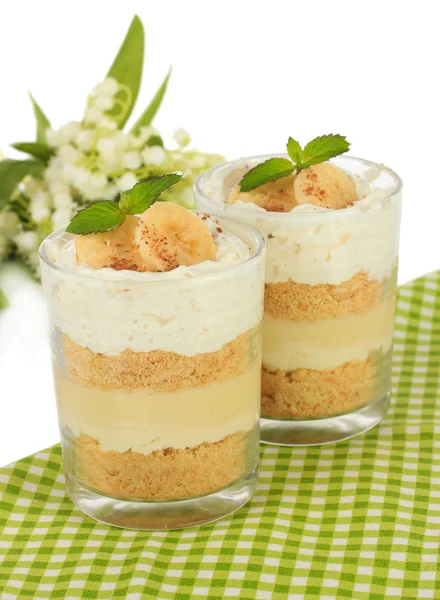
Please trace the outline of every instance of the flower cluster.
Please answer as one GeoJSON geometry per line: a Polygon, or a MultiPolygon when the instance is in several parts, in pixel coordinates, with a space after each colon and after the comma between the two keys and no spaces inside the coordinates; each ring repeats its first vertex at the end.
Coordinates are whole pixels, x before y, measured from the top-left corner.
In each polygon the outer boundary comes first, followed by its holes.
{"type": "Polygon", "coordinates": [[[9,211],[0,213],[0,258],[9,252],[14,242],[17,253],[37,272],[38,268],[37,248],[42,239],[52,231],[66,226],[80,206],[96,201],[117,199],[119,193],[130,188],[139,181],[149,176],[178,171],[184,174],[184,180],[170,191],[168,199],[190,207],[193,202],[192,183],[201,172],[223,160],[220,156],[201,153],[187,148],[190,142],[190,135],[181,128],[174,133],[175,149],[165,148],[159,133],[153,126],[141,127],[135,132],[124,132],[117,127],[125,108],[126,90],[114,78],[107,78],[91,92],[82,122],[71,121],[57,130],[46,129],[46,143],[51,152],[42,174],[26,176],[19,185],[11,201],[9,211]]]}

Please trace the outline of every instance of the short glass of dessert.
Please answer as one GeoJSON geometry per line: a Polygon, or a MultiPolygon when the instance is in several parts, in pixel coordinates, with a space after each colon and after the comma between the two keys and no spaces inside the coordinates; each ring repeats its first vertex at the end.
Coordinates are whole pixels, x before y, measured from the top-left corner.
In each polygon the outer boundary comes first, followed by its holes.
{"type": "Polygon", "coordinates": [[[286,445],[311,445],[336,442],[363,433],[381,421],[389,405],[391,382],[391,356],[394,320],[401,206],[401,180],[392,170],[370,161],[343,156],[284,177],[248,192],[241,192],[238,184],[246,172],[269,159],[288,155],[271,155],[240,159],[212,168],[200,176],[195,185],[196,206],[199,210],[215,212],[253,225],[264,235],[267,245],[263,339],[261,438],[263,442],[286,445]]]}
{"type": "Polygon", "coordinates": [[[45,240],[40,249],[43,286],[51,323],[54,376],[67,489],[75,505],[93,519],[120,527],[151,530],[175,529],[206,523],[234,512],[252,497],[258,470],[261,346],[264,284],[264,240],[257,230],[245,224],[192,212],[169,202],[157,202],[143,214],[154,215],[148,222],[131,215],[118,230],[78,237],[59,229],[45,240]],[[171,251],[178,242],[186,253],[197,253],[206,241],[213,247],[208,259],[179,264],[179,254],[171,251]],[[144,225],[139,237],[154,250],[156,264],[145,264],[132,237],[144,225]]]}

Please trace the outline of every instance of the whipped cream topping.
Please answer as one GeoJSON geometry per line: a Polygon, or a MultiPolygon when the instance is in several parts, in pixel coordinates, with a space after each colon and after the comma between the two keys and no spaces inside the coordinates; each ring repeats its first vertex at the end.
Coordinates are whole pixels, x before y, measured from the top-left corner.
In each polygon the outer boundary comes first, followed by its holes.
{"type": "Polygon", "coordinates": [[[160,349],[190,356],[200,353],[216,351],[242,333],[258,324],[262,316],[262,292],[264,272],[264,252],[250,261],[258,245],[257,233],[234,224],[207,218],[203,220],[212,233],[216,248],[216,261],[207,261],[187,267],[181,266],[171,271],[160,273],[117,270],[109,268],[96,269],[77,264],[73,235],[58,231],[42,243],[42,275],[45,288],[51,291],[48,301],[53,324],[57,330],[68,335],[76,343],[94,352],[115,355],[127,349],[138,352],[146,352],[160,349]],[[242,311],[244,302],[248,310],[242,311]]]}
{"type": "MultiPolygon", "coordinates": [[[[400,195],[390,195],[390,188],[397,183],[391,177],[387,169],[376,166],[365,167],[360,173],[352,173],[346,168],[347,175],[351,176],[356,186],[360,199],[351,206],[338,210],[330,209],[309,204],[296,205],[289,213],[269,212],[253,203],[238,201],[229,206],[227,202],[232,187],[239,182],[244,172],[269,157],[257,157],[250,159],[241,159],[211,170],[201,176],[199,185],[196,189],[196,207],[202,210],[214,210],[255,226],[266,238],[267,250],[266,283],[276,283],[290,280],[311,285],[322,284],[339,284],[350,279],[360,271],[365,271],[371,279],[382,281],[391,274],[397,262],[399,239],[400,195]]],[[[341,168],[350,166],[356,159],[340,159],[333,162],[341,168]]]]}

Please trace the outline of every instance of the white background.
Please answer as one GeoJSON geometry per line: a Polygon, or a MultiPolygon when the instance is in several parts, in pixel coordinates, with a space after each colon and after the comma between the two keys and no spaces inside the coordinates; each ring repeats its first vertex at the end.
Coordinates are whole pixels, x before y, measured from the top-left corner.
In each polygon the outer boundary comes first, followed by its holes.
{"type": "MultiPolygon", "coordinates": [[[[352,0],[294,1],[165,1],[83,2],[18,0],[0,3],[0,149],[12,156],[7,144],[34,139],[34,121],[26,90],[31,90],[55,127],[81,116],[87,92],[104,77],[135,13],[139,14],[146,28],[146,62],[137,115],[149,101],[171,64],[174,69],[167,96],[155,124],[166,136],[181,125],[193,134],[193,145],[203,150],[222,153],[229,157],[282,151],[289,134],[304,143],[314,136],[332,132],[346,135],[352,144],[351,154],[386,163],[404,177],[404,205],[400,267],[400,283],[440,267],[440,158],[439,154],[440,122],[438,4],[433,1],[352,0]]],[[[38,288],[17,273],[3,284],[12,297],[12,307],[0,315],[0,465],[57,441],[55,409],[43,311],[38,288]]]]}

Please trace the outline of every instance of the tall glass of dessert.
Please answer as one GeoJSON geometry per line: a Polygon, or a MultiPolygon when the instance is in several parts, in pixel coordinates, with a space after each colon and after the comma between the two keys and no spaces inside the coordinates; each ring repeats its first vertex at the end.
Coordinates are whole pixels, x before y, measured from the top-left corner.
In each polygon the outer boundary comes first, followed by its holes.
{"type": "Polygon", "coordinates": [[[395,306],[401,203],[401,180],[388,167],[365,160],[343,156],[290,174],[247,192],[242,192],[239,183],[250,169],[272,158],[288,158],[286,154],[244,158],[220,165],[202,174],[195,184],[196,206],[199,210],[211,211],[254,225],[264,236],[267,243],[262,379],[261,438],[263,442],[286,445],[311,445],[336,442],[363,433],[381,421],[389,406],[391,383],[391,359],[395,306]]]}
{"type": "Polygon", "coordinates": [[[96,520],[121,527],[152,530],[176,529],[212,521],[234,512],[252,497],[258,470],[261,342],[264,284],[264,239],[249,225],[194,212],[170,202],[157,202],[140,216],[128,216],[122,226],[107,232],[80,236],[60,230],[47,237],[40,249],[43,286],[51,322],[54,376],[66,482],[71,499],[78,508],[96,520]]]}

